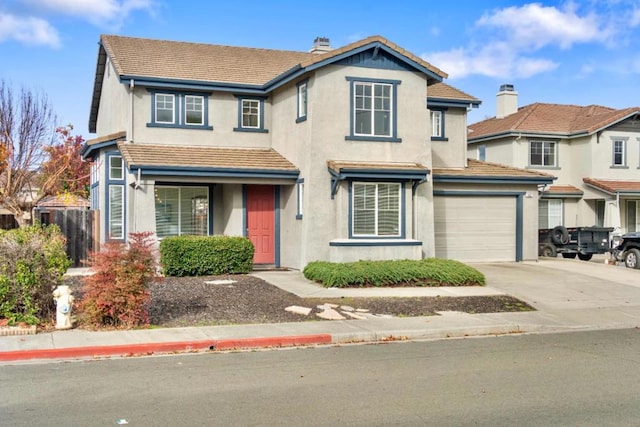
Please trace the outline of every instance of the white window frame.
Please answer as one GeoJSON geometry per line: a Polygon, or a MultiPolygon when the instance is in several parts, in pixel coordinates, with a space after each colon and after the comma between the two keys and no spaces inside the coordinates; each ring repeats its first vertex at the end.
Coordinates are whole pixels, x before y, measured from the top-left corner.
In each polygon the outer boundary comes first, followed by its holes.
{"type": "Polygon", "coordinates": [[[626,166],[626,140],[624,139],[617,138],[612,140],[612,165],[617,167],[622,166],[626,166]],[[620,157],[621,162],[616,162],[616,157],[617,153],[620,157]]]}
{"type": "Polygon", "coordinates": [[[357,136],[374,137],[393,137],[394,115],[394,85],[389,83],[366,82],[360,81],[354,81],[353,102],[353,135],[357,136]],[[370,112],[371,118],[371,132],[367,133],[359,132],[357,128],[358,120],[358,111],[370,112]],[[388,133],[376,134],[376,111],[386,112],[389,114],[388,121],[388,133]],[[384,99],[387,99],[388,105],[388,109],[380,108],[376,108],[376,87],[385,87],[389,88],[389,94],[388,99],[384,97],[379,97],[384,105],[384,99]],[[358,94],[358,87],[371,87],[371,94],[368,96],[362,94],[358,94]],[[363,105],[359,107],[359,100],[363,100],[368,99],[371,107],[367,108],[363,105]]]}
{"type": "Polygon", "coordinates": [[[125,185],[117,185],[111,184],[109,187],[109,220],[108,229],[109,239],[118,240],[124,239],[124,216],[125,194],[125,185]],[[117,220],[118,216],[113,214],[117,211],[114,208],[115,204],[114,193],[116,189],[120,190],[120,199],[119,220],[114,221],[114,216],[117,220]],[[119,227],[120,233],[118,234],[114,233],[115,227],[119,227]]]}
{"type": "Polygon", "coordinates": [[[124,178],[124,162],[121,155],[113,155],[109,157],[109,180],[123,180],[124,178]],[[114,166],[113,164],[113,160],[117,158],[120,162],[120,166],[114,166]],[[114,173],[115,171],[119,171],[120,175],[119,177],[116,177],[114,173]]]}
{"type": "Polygon", "coordinates": [[[434,137],[439,138],[443,137],[442,130],[442,124],[443,112],[439,110],[431,110],[431,136],[434,137]]]}
{"type": "Polygon", "coordinates": [[[185,107],[184,122],[186,126],[203,126],[205,122],[204,117],[205,104],[204,103],[204,96],[194,95],[185,95],[184,98],[185,107]],[[189,122],[189,115],[190,111],[192,113],[196,112],[200,112],[200,122],[189,122]],[[199,100],[199,109],[195,101],[199,100]],[[190,108],[190,102],[193,103],[192,108],[190,108]]]}
{"type": "MultiPolygon", "coordinates": [[[[176,124],[176,95],[168,93],[155,93],[154,98],[154,119],[155,123],[164,124],[176,124]],[[160,98],[164,98],[165,97],[167,98],[161,102],[166,103],[168,99],[171,99],[171,121],[164,121],[159,119],[158,110],[159,110],[160,98]]],[[[165,107],[161,110],[168,111],[169,109],[165,107]]]]}
{"type": "MultiPolygon", "coordinates": [[[[563,225],[564,209],[564,201],[561,199],[541,199],[538,203],[547,203],[546,227],[542,227],[540,223],[538,228],[545,228],[551,229],[557,226],[563,225]]],[[[539,217],[540,220],[540,214],[539,217]]]]}
{"type": "Polygon", "coordinates": [[[369,182],[353,181],[351,184],[351,228],[350,233],[353,238],[399,238],[403,235],[402,224],[402,217],[403,213],[402,206],[402,191],[403,187],[400,183],[392,182],[369,182]],[[356,185],[375,186],[374,205],[374,233],[356,233],[356,185]],[[380,234],[379,228],[380,224],[380,220],[379,215],[380,211],[379,207],[380,203],[380,185],[397,186],[397,197],[398,201],[397,210],[397,228],[398,232],[395,234],[380,234]]]}
{"type": "Polygon", "coordinates": [[[297,181],[296,189],[297,199],[297,210],[296,219],[302,219],[303,217],[303,207],[304,185],[304,181],[305,180],[301,179],[297,181]]]}
{"type": "Polygon", "coordinates": [[[240,127],[246,129],[261,129],[261,115],[262,113],[260,100],[247,98],[248,99],[241,99],[241,120],[240,127]],[[255,117],[257,122],[255,126],[245,125],[245,116],[250,117],[255,117]],[[255,104],[255,106],[249,105],[250,112],[245,113],[245,103],[250,104],[255,104]],[[255,112],[253,111],[255,108],[255,112]]]}
{"type": "MultiPolygon", "coordinates": [[[[211,212],[210,205],[211,201],[209,197],[209,191],[207,186],[190,186],[168,185],[155,185],[154,192],[158,189],[177,189],[177,206],[173,207],[176,209],[177,217],[177,234],[174,235],[184,235],[186,234],[182,227],[182,216],[183,208],[182,203],[184,202],[182,192],[185,188],[194,189],[204,189],[206,194],[207,210],[206,215],[207,227],[204,235],[208,235],[211,233],[210,228],[210,218],[211,212]]],[[[175,234],[168,234],[161,237],[160,236],[157,229],[158,213],[156,212],[154,220],[156,227],[156,234],[161,239],[168,236],[172,236],[175,234]]],[[[154,206],[154,211],[156,211],[156,206],[154,206]]]]}
{"type": "Polygon", "coordinates": [[[307,82],[304,82],[298,85],[298,105],[297,118],[299,119],[306,118],[307,114],[307,82]]]}
{"type": "Polygon", "coordinates": [[[554,141],[548,141],[532,140],[529,144],[529,166],[536,167],[556,167],[558,162],[557,157],[557,143],[554,141]],[[541,144],[542,151],[541,156],[541,164],[537,164],[532,162],[534,144],[541,144]],[[553,164],[545,164],[545,155],[552,152],[553,156],[553,164]]]}

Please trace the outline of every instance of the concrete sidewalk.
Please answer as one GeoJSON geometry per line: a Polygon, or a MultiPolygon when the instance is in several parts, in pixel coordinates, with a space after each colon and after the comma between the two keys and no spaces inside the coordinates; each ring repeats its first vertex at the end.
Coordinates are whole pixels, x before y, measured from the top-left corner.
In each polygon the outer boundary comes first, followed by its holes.
{"type": "Polygon", "coordinates": [[[635,327],[640,324],[640,272],[568,260],[551,260],[547,262],[478,264],[474,266],[486,275],[489,287],[353,289],[325,289],[305,279],[299,271],[256,272],[257,277],[302,297],[334,298],[343,296],[356,297],[385,296],[456,296],[511,294],[539,309],[535,312],[476,314],[445,312],[437,316],[402,318],[374,318],[362,320],[314,321],[287,323],[91,332],[77,329],[28,335],[0,337],[0,363],[42,359],[70,359],[140,355],[177,352],[194,352],[250,348],[428,339],[525,333],[635,327]]]}

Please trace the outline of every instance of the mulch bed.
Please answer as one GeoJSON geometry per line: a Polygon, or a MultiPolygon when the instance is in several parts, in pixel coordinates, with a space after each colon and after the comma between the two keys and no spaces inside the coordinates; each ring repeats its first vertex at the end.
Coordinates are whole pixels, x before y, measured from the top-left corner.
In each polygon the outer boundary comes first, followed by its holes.
{"type": "MultiPolygon", "coordinates": [[[[470,313],[514,312],[534,310],[528,304],[509,296],[438,297],[404,297],[346,298],[302,298],[287,292],[260,279],[249,275],[233,275],[229,276],[185,277],[167,277],[151,285],[151,303],[149,308],[151,323],[158,326],[170,327],[292,322],[323,320],[313,314],[306,316],[285,311],[286,307],[296,305],[315,309],[319,305],[330,303],[368,310],[373,314],[406,317],[435,315],[439,311],[456,311],[470,313]],[[210,284],[204,282],[216,280],[234,280],[233,284],[210,284]]],[[[76,298],[81,298],[82,277],[66,277],[64,283],[71,286],[76,298]]]]}

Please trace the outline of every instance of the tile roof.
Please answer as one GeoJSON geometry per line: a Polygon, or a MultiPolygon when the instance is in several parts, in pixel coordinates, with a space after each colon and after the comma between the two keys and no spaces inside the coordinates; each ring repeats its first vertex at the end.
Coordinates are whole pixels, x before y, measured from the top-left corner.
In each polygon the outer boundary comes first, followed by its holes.
{"type": "Polygon", "coordinates": [[[535,103],[519,108],[517,112],[502,118],[492,118],[470,125],[468,137],[469,141],[481,138],[508,133],[532,133],[555,134],[566,137],[583,134],[589,134],[640,112],[640,107],[635,107],[618,110],[598,105],[582,106],[539,103],[535,103]]]}
{"type": "Polygon", "coordinates": [[[327,162],[328,167],[334,171],[339,173],[344,170],[384,170],[407,171],[416,171],[421,172],[428,171],[428,168],[418,163],[404,162],[367,162],[332,160],[327,162]]]}
{"type": "Polygon", "coordinates": [[[84,143],[88,146],[90,146],[110,141],[115,141],[124,140],[126,137],[126,131],[122,131],[114,133],[113,133],[89,140],[88,140],[84,143]]]}
{"type": "Polygon", "coordinates": [[[480,100],[466,93],[447,84],[443,82],[439,82],[429,86],[427,92],[427,96],[430,98],[446,99],[467,101],[476,103],[480,103],[480,100]]]}
{"type": "Polygon", "coordinates": [[[379,42],[444,79],[447,74],[420,58],[401,48],[397,45],[380,36],[372,36],[337,49],[321,54],[303,52],[207,44],[137,38],[111,35],[101,35],[101,42],[116,70],[120,76],[144,77],[179,80],[244,84],[249,85],[263,85],[297,66],[304,68],[335,57],[371,43],[379,42]]]}
{"type": "Polygon", "coordinates": [[[640,193],[640,180],[620,180],[598,179],[586,177],[582,179],[584,183],[605,191],[611,193],[640,193]]]}
{"type": "Polygon", "coordinates": [[[77,195],[71,194],[62,194],[60,195],[56,195],[48,196],[44,198],[37,203],[37,207],[77,207],[88,208],[90,205],[89,201],[86,199],[77,195]]]}
{"type": "Polygon", "coordinates": [[[585,193],[576,187],[569,185],[552,185],[545,190],[545,193],[554,194],[572,194],[581,195],[585,193]]]}
{"type": "Polygon", "coordinates": [[[269,148],[223,148],[215,147],[158,145],[129,143],[119,142],[118,146],[125,160],[129,166],[150,166],[190,168],[229,169],[287,171],[294,172],[299,170],[291,162],[274,150],[269,148]]]}
{"type": "Polygon", "coordinates": [[[468,159],[468,166],[464,168],[433,168],[433,177],[485,177],[508,178],[533,178],[556,179],[552,175],[541,172],[508,166],[501,164],[481,161],[473,159],[468,159]]]}

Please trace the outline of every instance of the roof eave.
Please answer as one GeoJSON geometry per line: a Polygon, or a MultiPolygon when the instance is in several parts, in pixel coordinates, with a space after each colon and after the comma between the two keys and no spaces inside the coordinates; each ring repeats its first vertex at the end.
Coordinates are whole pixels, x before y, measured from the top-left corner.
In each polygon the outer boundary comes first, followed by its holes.
{"type": "Polygon", "coordinates": [[[98,114],[103,82],[107,59],[107,54],[103,44],[99,42],[99,49],[94,80],[94,84],[90,109],[90,113],[88,127],[90,133],[96,133],[97,121],[98,114]]]}
{"type": "Polygon", "coordinates": [[[133,172],[139,170],[142,175],[175,176],[214,177],[237,178],[259,178],[282,179],[297,179],[299,175],[299,170],[265,169],[224,168],[210,167],[192,167],[182,166],[140,165],[132,164],[129,169],[133,172]]]}
{"type": "Polygon", "coordinates": [[[472,100],[468,100],[447,98],[439,98],[431,97],[427,96],[427,107],[441,107],[464,108],[477,108],[481,105],[481,101],[476,99],[472,100]]]}
{"type": "Polygon", "coordinates": [[[464,175],[433,175],[433,183],[472,183],[476,184],[480,183],[485,184],[533,184],[540,185],[553,183],[556,177],[545,177],[541,176],[537,177],[501,176],[464,175]]]}

